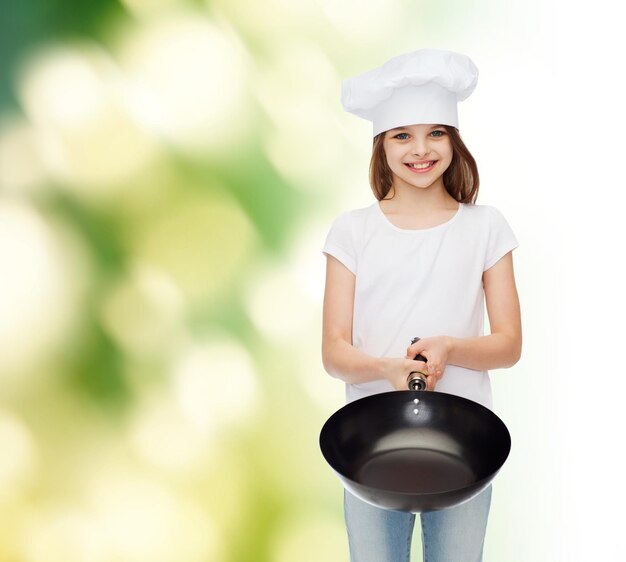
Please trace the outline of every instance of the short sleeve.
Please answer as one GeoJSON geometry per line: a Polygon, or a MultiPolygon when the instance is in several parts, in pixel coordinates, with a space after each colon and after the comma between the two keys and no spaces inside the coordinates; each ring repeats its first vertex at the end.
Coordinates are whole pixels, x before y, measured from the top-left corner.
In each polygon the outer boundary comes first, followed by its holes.
{"type": "Polygon", "coordinates": [[[485,255],[484,270],[485,271],[493,266],[504,256],[511,251],[518,247],[518,242],[510,226],[500,211],[493,207],[488,207],[489,227],[489,236],[485,255]]]}
{"type": "Polygon", "coordinates": [[[350,270],[352,273],[356,274],[356,256],[351,217],[349,213],[344,213],[337,218],[333,223],[327,236],[323,249],[323,253],[334,257],[350,270]]]}

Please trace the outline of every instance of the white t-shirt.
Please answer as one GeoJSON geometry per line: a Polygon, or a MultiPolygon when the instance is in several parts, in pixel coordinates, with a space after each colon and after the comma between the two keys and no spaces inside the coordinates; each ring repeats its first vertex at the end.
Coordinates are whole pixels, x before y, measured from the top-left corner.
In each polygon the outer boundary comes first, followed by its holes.
{"type": "MultiPolygon", "coordinates": [[[[481,336],[484,332],[484,293],[482,281],[483,273],[519,244],[502,214],[493,206],[460,204],[457,213],[447,222],[429,229],[411,230],[398,228],[389,221],[376,201],[372,206],[343,213],[333,222],[322,252],[334,256],[356,276],[352,337],[354,347],[373,357],[404,357],[412,338],[445,335],[462,338],[481,336]]],[[[448,365],[435,390],[465,397],[492,408],[491,388],[488,372],[448,365]]],[[[346,398],[348,402],[373,394],[394,390],[386,379],[366,383],[346,385],[346,398]]]]}

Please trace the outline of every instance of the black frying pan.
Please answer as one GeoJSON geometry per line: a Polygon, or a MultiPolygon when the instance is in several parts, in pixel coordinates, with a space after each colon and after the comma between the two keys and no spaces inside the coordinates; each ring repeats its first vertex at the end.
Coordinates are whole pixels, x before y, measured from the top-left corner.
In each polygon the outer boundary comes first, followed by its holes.
{"type": "Polygon", "coordinates": [[[487,487],[507,459],[511,445],[510,435],[503,421],[486,407],[465,398],[441,392],[427,391],[424,379],[415,372],[407,383],[411,390],[389,392],[366,397],[345,405],[328,419],[321,430],[320,445],[323,456],[338,475],[346,489],[362,500],[382,508],[416,513],[447,508],[469,500],[487,487]]]}

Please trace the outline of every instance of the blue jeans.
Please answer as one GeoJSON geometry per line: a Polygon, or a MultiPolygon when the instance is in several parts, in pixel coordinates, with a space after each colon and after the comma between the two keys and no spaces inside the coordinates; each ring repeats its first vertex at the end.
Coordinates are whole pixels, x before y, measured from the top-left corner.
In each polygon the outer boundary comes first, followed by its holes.
{"type": "MultiPolygon", "coordinates": [[[[491,485],[486,490],[471,500],[455,507],[421,514],[423,553],[423,562],[481,562],[487,522],[491,500],[491,485]]],[[[405,512],[380,509],[360,500],[348,492],[345,492],[344,504],[351,562],[408,562],[410,558],[410,551],[415,520],[415,514],[405,512]]]]}

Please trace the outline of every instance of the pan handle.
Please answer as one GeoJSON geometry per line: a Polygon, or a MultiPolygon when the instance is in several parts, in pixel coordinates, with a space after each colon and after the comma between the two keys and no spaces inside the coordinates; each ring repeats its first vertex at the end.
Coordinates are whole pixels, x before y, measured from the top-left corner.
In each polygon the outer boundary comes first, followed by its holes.
{"type": "MultiPolygon", "coordinates": [[[[426,390],[427,384],[425,378],[426,374],[420,371],[414,371],[410,373],[407,381],[409,390],[420,390],[418,391],[426,390]]],[[[419,361],[426,363],[427,359],[421,354],[417,354],[414,358],[414,360],[419,361]]],[[[421,339],[418,337],[414,337],[411,341],[411,345],[415,343],[421,339]]]]}
{"type": "MultiPolygon", "coordinates": [[[[427,358],[420,354],[417,354],[413,359],[418,361],[422,361],[426,363],[427,362],[427,358]]],[[[416,337],[414,337],[411,341],[411,345],[415,343],[421,339],[422,338],[416,337]]]]}

